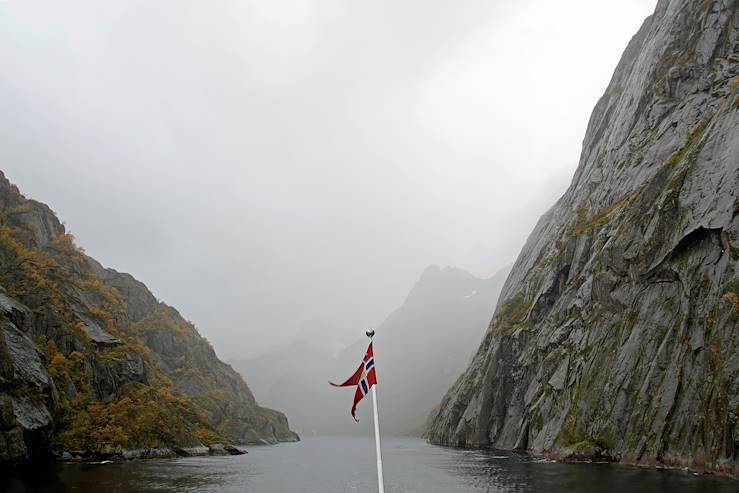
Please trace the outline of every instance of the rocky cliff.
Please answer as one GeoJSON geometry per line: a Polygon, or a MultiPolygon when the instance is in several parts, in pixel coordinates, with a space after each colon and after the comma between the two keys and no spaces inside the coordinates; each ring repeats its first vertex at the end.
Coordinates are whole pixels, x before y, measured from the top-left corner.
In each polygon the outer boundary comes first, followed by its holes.
{"type": "Polygon", "coordinates": [[[159,302],[145,286],[131,276],[105,268],[82,252],[47,205],[24,198],[0,171],[0,463],[49,458],[54,451],[72,450],[94,454],[166,447],[194,447],[225,441],[241,443],[270,443],[297,440],[281,413],[260,407],[240,375],[218,359],[209,343],[173,308],[159,302]]]}
{"type": "Polygon", "coordinates": [[[739,59],[737,2],[733,1],[661,0],[628,45],[606,91],[591,115],[577,171],[568,190],[537,224],[514,265],[483,342],[468,369],[451,388],[431,418],[428,431],[431,442],[466,447],[492,446],[583,458],[597,456],[634,463],[693,467],[738,475],[739,423],[739,188],[739,59]]]}

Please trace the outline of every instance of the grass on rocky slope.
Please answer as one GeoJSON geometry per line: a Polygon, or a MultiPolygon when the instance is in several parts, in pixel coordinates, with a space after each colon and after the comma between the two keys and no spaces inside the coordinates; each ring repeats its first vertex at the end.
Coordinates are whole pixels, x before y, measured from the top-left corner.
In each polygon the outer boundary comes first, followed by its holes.
{"type": "MultiPolygon", "coordinates": [[[[18,195],[13,198],[20,205],[0,210],[0,283],[10,296],[18,300],[31,310],[32,323],[20,328],[33,338],[52,379],[56,392],[56,431],[55,444],[58,448],[100,452],[128,448],[149,448],[205,444],[224,440],[208,421],[208,415],[180,390],[153,360],[152,352],[130,328],[125,316],[125,304],[115,289],[107,285],[95,274],[82,250],[76,246],[71,235],[65,234],[42,246],[37,245],[32,231],[12,220],[12,214],[34,210],[35,204],[18,195]],[[77,314],[81,311],[123,343],[114,347],[99,347],[92,343],[84,332],[84,324],[77,314]],[[112,375],[112,391],[100,388],[101,375],[112,375]],[[130,370],[131,361],[141,364],[140,372],[130,370]]],[[[33,393],[34,389],[14,389],[18,392],[33,393]]],[[[159,330],[179,330],[163,324],[159,330]]],[[[39,395],[40,400],[51,397],[39,395]]]]}

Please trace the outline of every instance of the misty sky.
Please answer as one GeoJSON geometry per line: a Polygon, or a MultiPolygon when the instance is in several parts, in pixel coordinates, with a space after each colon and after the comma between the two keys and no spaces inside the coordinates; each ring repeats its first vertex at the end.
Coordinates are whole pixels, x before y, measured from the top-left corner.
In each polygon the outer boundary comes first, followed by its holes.
{"type": "Polygon", "coordinates": [[[30,197],[50,204],[88,253],[107,265],[132,274],[198,326],[222,357],[247,357],[294,336],[306,320],[318,317],[352,335],[381,320],[396,307],[428,264],[455,265],[485,277],[514,260],[538,217],[564,192],[575,169],[590,110],[604,90],[626,43],[654,8],[655,0],[590,1],[349,1],[322,0],[214,2],[159,1],[77,2],[0,1],[0,169],[30,197]]]}

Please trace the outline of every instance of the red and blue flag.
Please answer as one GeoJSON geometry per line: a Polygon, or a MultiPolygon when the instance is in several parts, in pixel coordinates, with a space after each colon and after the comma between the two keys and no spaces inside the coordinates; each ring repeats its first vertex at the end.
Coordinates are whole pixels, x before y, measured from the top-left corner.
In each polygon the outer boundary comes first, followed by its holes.
{"type": "Polygon", "coordinates": [[[356,386],[354,401],[351,411],[352,416],[357,422],[356,413],[356,409],[358,404],[369,392],[372,386],[377,384],[376,372],[374,364],[373,348],[372,343],[370,343],[364,358],[358,369],[351,377],[341,384],[336,384],[329,382],[332,385],[338,387],[345,387],[356,386]]]}

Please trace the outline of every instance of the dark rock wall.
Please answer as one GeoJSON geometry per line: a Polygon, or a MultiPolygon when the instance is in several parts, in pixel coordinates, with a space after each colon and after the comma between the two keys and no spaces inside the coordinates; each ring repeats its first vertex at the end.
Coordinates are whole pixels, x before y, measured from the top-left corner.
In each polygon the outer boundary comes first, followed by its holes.
{"type": "Polygon", "coordinates": [[[568,191],[539,221],[520,254],[505,285],[488,332],[471,365],[444,397],[439,410],[431,416],[428,434],[432,442],[466,447],[485,446],[528,450],[572,457],[606,456],[616,460],[711,469],[736,475],[739,443],[739,198],[739,58],[737,2],[729,1],[661,0],[627,47],[607,89],[593,111],[584,141],[579,166],[568,191]]]}

